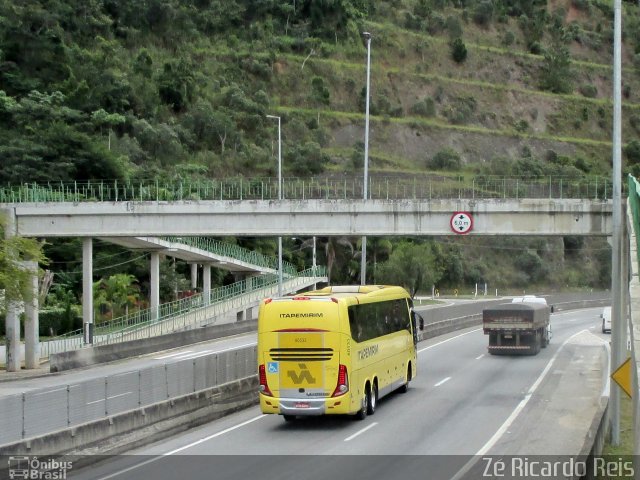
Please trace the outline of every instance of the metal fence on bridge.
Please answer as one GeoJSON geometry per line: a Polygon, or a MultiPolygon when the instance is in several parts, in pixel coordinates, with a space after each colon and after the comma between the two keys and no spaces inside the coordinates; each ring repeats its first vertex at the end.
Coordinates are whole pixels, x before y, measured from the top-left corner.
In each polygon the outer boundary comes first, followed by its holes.
{"type": "MultiPolygon", "coordinates": [[[[278,200],[278,181],[274,178],[231,178],[229,179],[168,183],[155,180],[142,180],[133,182],[103,181],[10,185],[0,188],[0,203],[45,202],[189,201],[208,200],[278,200]]],[[[610,199],[612,192],[611,178],[597,176],[580,178],[556,176],[513,178],[496,176],[456,177],[430,175],[426,176],[413,175],[388,177],[370,176],[368,184],[369,199],[430,199],[453,198],[476,199],[507,198],[557,198],[610,199]]],[[[283,199],[361,199],[363,195],[363,178],[341,176],[334,178],[286,178],[283,182],[283,199]]]]}

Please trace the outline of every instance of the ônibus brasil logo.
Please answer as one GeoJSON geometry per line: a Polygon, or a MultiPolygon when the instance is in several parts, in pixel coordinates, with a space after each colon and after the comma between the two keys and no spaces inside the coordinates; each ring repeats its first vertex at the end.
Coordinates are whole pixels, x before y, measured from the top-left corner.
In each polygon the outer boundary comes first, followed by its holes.
{"type": "Polygon", "coordinates": [[[10,479],[41,480],[65,480],[67,477],[67,472],[72,469],[72,462],[49,458],[42,460],[37,457],[21,456],[10,456],[8,459],[8,471],[10,479]]]}

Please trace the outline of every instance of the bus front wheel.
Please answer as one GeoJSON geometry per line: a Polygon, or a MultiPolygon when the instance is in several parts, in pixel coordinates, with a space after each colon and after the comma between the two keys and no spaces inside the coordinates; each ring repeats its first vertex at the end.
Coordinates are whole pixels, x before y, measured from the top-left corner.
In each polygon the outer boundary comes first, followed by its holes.
{"type": "Polygon", "coordinates": [[[408,365],[406,380],[406,383],[399,387],[398,391],[401,393],[405,393],[408,391],[409,387],[409,382],[411,381],[412,377],[412,373],[411,364],[408,365]]]}

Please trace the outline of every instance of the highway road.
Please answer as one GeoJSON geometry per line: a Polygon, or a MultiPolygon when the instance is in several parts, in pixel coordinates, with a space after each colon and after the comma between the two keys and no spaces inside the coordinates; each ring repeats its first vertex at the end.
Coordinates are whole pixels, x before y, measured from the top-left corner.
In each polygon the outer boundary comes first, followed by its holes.
{"type": "Polygon", "coordinates": [[[608,394],[607,346],[610,337],[600,332],[600,307],[552,314],[553,336],[550,346],[534,357],[491,356],[487,354],[487,339],[477,327],[420,342],[418,373],[406,394],[395,393],[380,401],[376,413],[360,422],[347,417],[311,417],[285,423],[281,416],[262,415],[256,406],[132,452],[71,473],[70,478],[105,480],[109,479],[230,478],[325,478],[329,475],[388,478],[460,478],[466,467],[482,468],[482,455],[516,455],[573,454],[579,451],[601,395],[608,394]]]}

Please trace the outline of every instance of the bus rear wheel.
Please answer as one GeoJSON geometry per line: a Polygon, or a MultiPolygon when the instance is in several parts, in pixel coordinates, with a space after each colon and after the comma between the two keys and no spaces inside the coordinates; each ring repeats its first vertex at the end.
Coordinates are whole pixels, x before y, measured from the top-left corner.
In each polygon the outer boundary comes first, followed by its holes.
{"type": "Polygon", "coordinates": [[[362,404],[361,409],[357,412],[355,416],[357,420],[364,420],[369,412],[371,402],[370,401],[370,389],[368,384],[365,389],[365,392],[362,400],[362,404]]]}
{"type": "Polygon", "coordinates": [[[368,415],[373,415],[375,412],[377,404],[378,396],[378,392],[377,385],[374,381],[374,383],[371,389],[369,389],[369,396],[368,407],[367,411],[368,415]]]}

